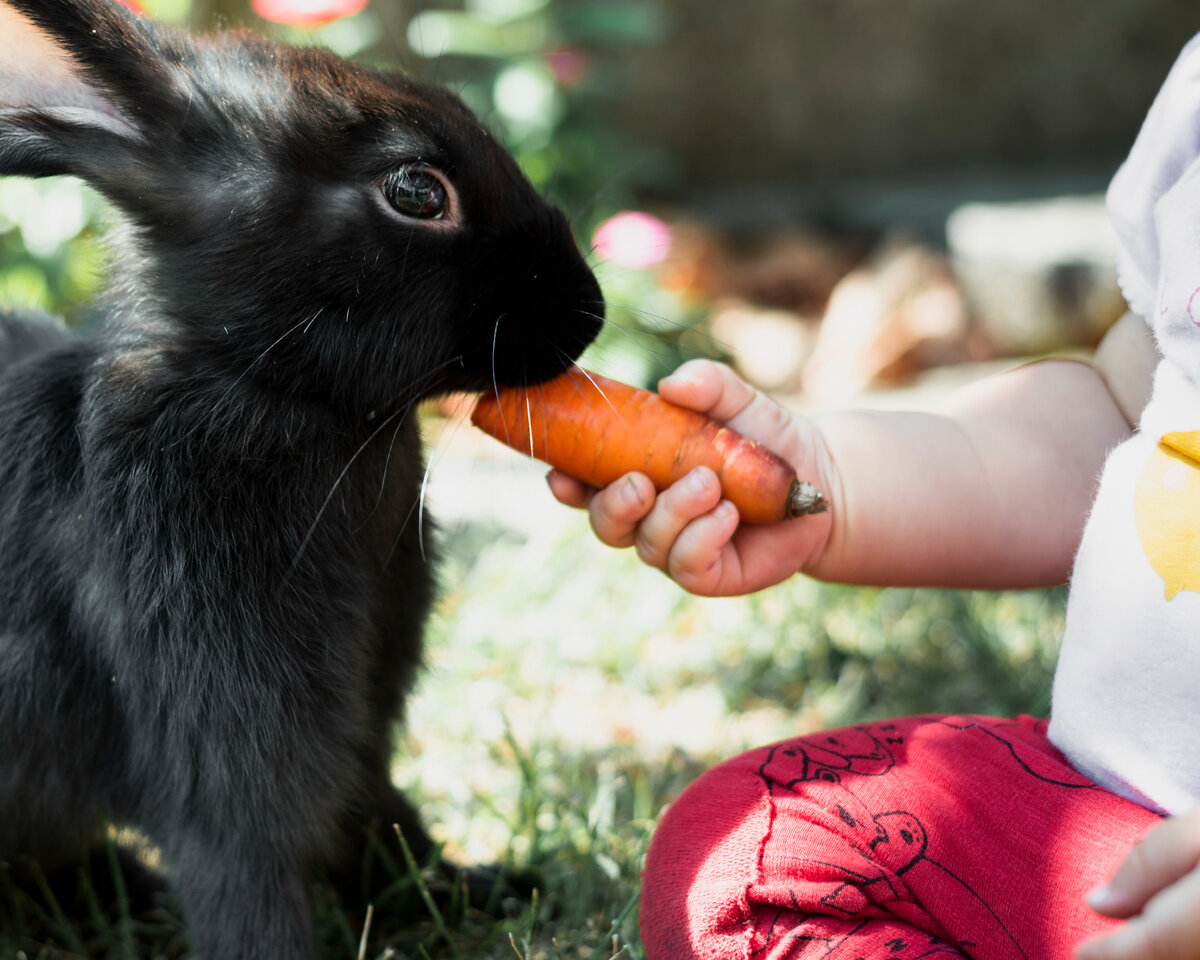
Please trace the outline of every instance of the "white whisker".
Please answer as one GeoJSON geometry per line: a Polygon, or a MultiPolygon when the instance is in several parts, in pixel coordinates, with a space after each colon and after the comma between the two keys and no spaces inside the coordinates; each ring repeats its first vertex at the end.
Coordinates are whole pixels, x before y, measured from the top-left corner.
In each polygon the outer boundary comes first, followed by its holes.
{"type": "Polygon", "coordinates": [[[533,431],[531,407],[529,393],[529,387],[524,387],[527,421],[529,436],[529,453],[532,458],[534,455],[533,431]]]}
{"type": "MultiPolygon", "coordinates": [[[[501,313],[496,319],[494,326],[491,356],[490,362],[493,390],[498,398],[500,393],[496,368],[496,351],[500,321],[504,318],[505,314],[501,313]]],[[[501,418],[501,422],[504,429],[506,444],[511,445],[511,439],[509,436],[508,425],[502,409],[497,410],[501,418]]]]}
{"type": "Polygon", "coordinates": [[[648,331],[642,330],[635,332],[628,330],[620,324],[600,314],[578,309],[572,312],[599,320],[603,326],[610,328],[625,337],[639,349],[652,358],[659,367],[665,369],[667,368],[667,358],[662,352],[652,349],[646,341],[661,343],[661,339],[648,331]]]}
{"type": "Polygon", "coordinates": [[[576,365],[580,372],[590,381],[597,392],[609,406],[620,421],[624,423],[620,413],[600,387],[584,368],[576,365]]]}
{"type": "Polygon", "coordinates": [[[418,544],[420,556],[424,562],[428,563],[424,540],[424,519],[425,513],[424,504],[430,473],[433,463],[432,457],[427,460],[420,488],[417,504],[418,544]]]}
{"type": "Polygon", "coordinates": [[[295,571],[301,557],[315,533],[321,519],[341,483],[356,460],[382,430],[396,417],[406,415],[412,407],[412,403],[400,407],[381,422],[351,456],[336,479],[317,512],[298,548],[286,575],[285,580],[295,571]]]}
{"type": "MultiPolygon", "coordinates": [[[[415,406],[421,390],[445,368],[460,360],[460,356],[455,356],[431,369],[422,375],[410,386],[407,397],[402,397],[396,410],[382,420],[350,457],[335,480],[316,514],[300,544],[285,576],[286,580],[295,570],[302,556],[313,537],[325,512],[343,481],[356,461],[381,432],[394,420],[400,418],[401,422],[415,406]]],[[[388,457],[390,460],[391,452],[389,447],[388,457]]]]}
{"type": "MultiPolygon", "coordinates": [[[[399,433],[405,421],[403,417],[398,420],[390,442],[384,464],[381,472],[380,483],[375,502],[371,509],[356,530],[361,530],[369,520],[377,512],[382,501],[386,490],[390,465],[399,433]]],[[[456,362],[461,362],[463,355],[459,355],[439,365],[421,377],[415,387],[423,384],[442,370],[456,362]]]]}
{"type": "Polygon", "coordinates": [[[600,200],[602,196],[616,184],[627,178],[639,167],[648,161],[651,155],[648,150],[622,167],[615,171],[612,176],[601,185],[585,203],[568,217],[568,222],[573,224],[596,203],[600,200]]]}
{"type": "MultiPolygon", "coordinates": [[[[435,449],[430,455],[423,475],[420,494],[418,498],[414,500],[400,525],[384,563],[385,568],[394,554],[415,511],[420,510],[418,538],[420,552],[423,560],[428,562],[424,544],[423,524],[425,495],[431,473],[435,466],[446,453],[446,449],[444,445],[439,449],[435,449]]],[[[458,416],[453,423],[456,432],[464,423],[469,422],[468,416],[464,414],[458,416]]]]}
{"type": "MultiPolygon", "coordinates": [[[[213,419],[217,412],[246,376],[282,341],[297,330],[301,325],[305,325],[305,333],[321,311],[319,310],[311,317],[303,318],[288,329],[255,357],[221,395],[213,405],[213,419]]],[[[203,426],[203,420],[194,426],[181,437],[171,443],[168,447],[174,447],[183,442],[203,426]]]]}

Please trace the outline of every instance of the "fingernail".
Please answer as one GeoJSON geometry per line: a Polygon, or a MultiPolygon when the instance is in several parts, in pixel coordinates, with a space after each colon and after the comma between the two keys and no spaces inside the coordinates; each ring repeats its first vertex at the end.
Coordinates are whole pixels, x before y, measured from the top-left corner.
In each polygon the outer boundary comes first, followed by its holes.
{"type": "Polygon", "coordinates": [[[1108,885],[1103,885],[1092,890],[1087,897],[1087,903],[1094,910],[1103,911],[1115,906],[1120,902],[1121,898],[1120,894],[1108,885]]]}
{"type": "Polygon", "coordinates": [[[701,382],[686,373],[675,371],[665,377],[661,378],[659,382],[660,388],[663,383],[669,383],[673,385],[692,385],[701,382]]]}
{"type": "Polygon", "coordinates": [[[688,491],[695,493],[699,493],[708,489],[710,482],[708,471],[698,468],[690,472],[686,479],[686,487],[688,491]]]}
{"type": "Polygon", "coordinates": [[[731,501],[723,500],[713,509],[713,518],[723,521],[731,518],[736,512],[736,507],[731,501]]]}
{"type": "Polygon", "coordinates": [[[627,477],[625,481],[621,486],[619,493],[623,502],[627,505],[631,506],[636,505],[644,507],[645,501],[636,484],[631,477],[627,477]]]}

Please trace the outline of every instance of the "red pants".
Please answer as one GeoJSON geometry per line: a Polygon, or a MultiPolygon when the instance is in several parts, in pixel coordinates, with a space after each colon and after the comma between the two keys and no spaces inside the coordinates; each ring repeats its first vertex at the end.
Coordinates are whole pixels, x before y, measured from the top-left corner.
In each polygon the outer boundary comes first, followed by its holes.
{"type": "Polygon", "coordinates": [[[983,960],[1068,960],[1075,944],[1114,925],[1090,911],[1085,895],[1108,877],[1129,849],[1160,817],[1101,788],[1075,772],[1044,736],[1045,724],[1029,718],[929,717],[887,721],[825,732],[750,751],[711,770],[689,786],[667,812],[651,844],[645,868],[641,925],[648,960],[796,960],[914,960],[926,957],[983,960]]]}

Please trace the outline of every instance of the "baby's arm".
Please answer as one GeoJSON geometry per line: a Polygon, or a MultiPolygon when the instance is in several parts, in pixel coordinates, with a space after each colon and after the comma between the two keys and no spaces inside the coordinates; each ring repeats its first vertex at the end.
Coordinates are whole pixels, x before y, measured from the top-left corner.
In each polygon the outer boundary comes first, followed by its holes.
{"type": "Polygon", "coordinates": [[[699,594],[745,593],[780,581],[799,570],[824,579],[860,583],[1007,587],[1055,584],[1066,578],[1105,454],[1128,433],[1149,392],[1156,350],[1143,322],[1131,317],[1115,326],[1092,364],[1047,360],[989,378],[956,393],[936,413],[846,412],[808,420],[790,415],[721,366],[707,362],[688,363],[659,386],[663,397],[716,417],[781,454],[829,496],[830,513],[762,527],[738,526],[735,509],[721,501],[715,475],[700,469],[656,497],[646,477],[631,475],[595,494],[560,474],[551,475],[551,486],[561,501],[587,506],[598,538],[614,546],[635,545],[645,562],[665,570],[686,589],[699,594]]]}
{"type": "Polygon", "coordinates": [[[900,583],[992,588],[1042,586],[1066,581],[1106,453],[1131,431],[1131,419],[1108,386],[1115,375],[1141,383],[1142,401],[1125,402],[1140,414],[1154,362],[1153,344],[1144,323],[1134,318],[1113,332],[1114,339],[1130,337],[1134,349],[1115,356],[1108,348],[1099,354],[1102,366],[1058,359],[1031,364],[977,382],[951,395],[935,413],[844,413],[817,419],[843,488],[828,491],[832,503],[843,503],[824,553],[808,571],[825,579],[884,584],[900,583]]]}

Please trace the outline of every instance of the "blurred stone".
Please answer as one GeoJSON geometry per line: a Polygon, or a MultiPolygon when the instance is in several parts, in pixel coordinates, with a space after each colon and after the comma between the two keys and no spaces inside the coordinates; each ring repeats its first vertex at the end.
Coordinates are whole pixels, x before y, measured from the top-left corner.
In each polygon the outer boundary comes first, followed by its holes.
{"type": "Polygon", "coordinates": [[[816,340],[816,324],[805,321],[794,312],[761,308],[739,301],[729,301],[715,306],[709,322],[712,335],[732,355],[732,364],[745,379],[761,389],[776,392],[791,392],[799,387],[802,371],[816,340]]]}
{"type": "Polygon", "coordinates": [[[917,373],[934,365],[986,358],[991,352],[990,344],[971,327],[969,314],[954,275],[944,257],[920,245],[898,240],[886,242],[866,264],[847,275],[833,291],[814,349],[803,373],[804,394],[819,404],[843,401],[873,388],[910,382],[917,373]]]}
{"type": "Polygon", "coordinates": [[[665,287],[711,301],[735,300],[755,306],[787,311],[811,318],[820,316],[836,283],[862,259],[863,252],[858,243],[827,237],[795,228],[733,234],[697,220],[669,220],[673,241],[671,255],[660,268],[660,280],[665,287]]]}
{"type": "Polygon", "coordinates": [[[951,260],[968,301],[978,321],[1001,352],[1008,355],[1040,353],[1066,348],[1094,346],[1126,309],[1115,276],[1116,238],[1104,207],[1102,195],[999,204],[971,203],[954,210],[947,221],[946,234],[951,260]]]}

